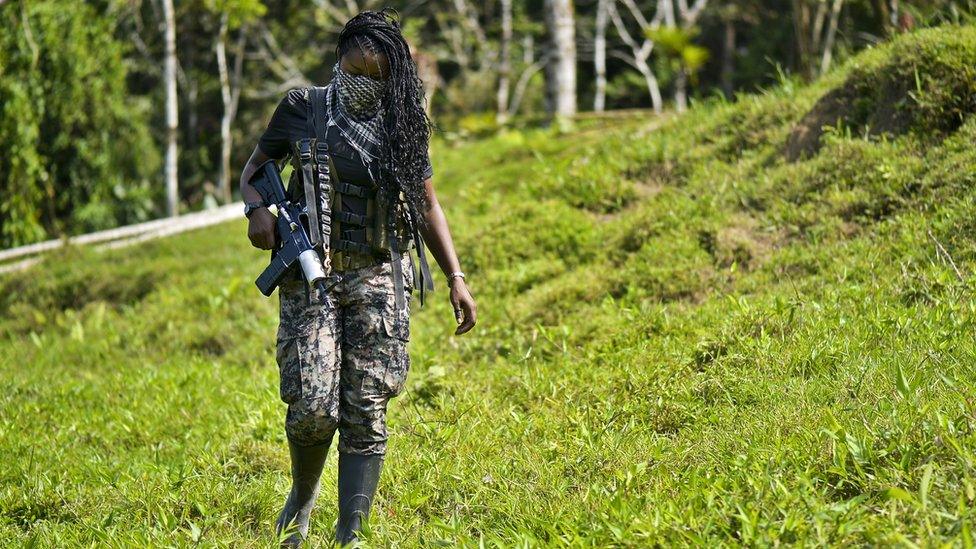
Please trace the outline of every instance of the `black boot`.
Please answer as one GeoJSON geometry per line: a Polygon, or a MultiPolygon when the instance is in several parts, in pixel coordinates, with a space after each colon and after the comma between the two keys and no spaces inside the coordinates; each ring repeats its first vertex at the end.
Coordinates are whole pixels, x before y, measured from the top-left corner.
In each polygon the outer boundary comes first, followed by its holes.
{"type": "Polygon", "coordinates": [[[309,517],[319,492],[320,478],[329,447],[332,439],[327,442],[316,446],[305,447],[289,442],[291,461],[292,487],[284,506],[276,522],[276,533],[279,537],[283,531],[291,526],[296,530],[281,543],[281,547],[299,547],[307,536],[309,525],[309,517]]]}
{"type": "Polygon", "coordinates": [[[370,508],[378,483],[384,455],[362,455],[339,453],[338,500],[339,516],[336,528],[336,540],[341,546],[358,541],[357,533],[361,528],[363,520],[368,517],[370,508]]]}

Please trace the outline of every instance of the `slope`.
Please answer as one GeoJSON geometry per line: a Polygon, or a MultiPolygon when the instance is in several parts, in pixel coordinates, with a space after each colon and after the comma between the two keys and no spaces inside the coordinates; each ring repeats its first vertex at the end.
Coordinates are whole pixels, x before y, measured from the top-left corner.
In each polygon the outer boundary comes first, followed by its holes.
{"type": "MultiPolygon", "coordinates": [[[[974,312],[976,137],[976,28],[950,27],[914,33],[862,54],[811,86],[786,80],[776,89],[732,103],[708,102],[677,118],[583,119],[571,134],[539,129],[514,130],[468,143],[436,143],[437,183],[482,315],[475,335],[453,339],[443,283],[430,306],[414,312],[409,390],[391,406],[392,444],[370,539],[375,545],[478,544],[533,546],[645,546],[650,544],[931,543],[969,538],[974,516],[974,312]]],[[[272,351],[276,301],[261,299],[251,284],[265,256],[247,248],[243,223],[232,223],[122,253],[66,252],[25,274],[1,278],[0,407],[0,538],[16,543],[35,538],[41,546],[78,544],[268,546],[270,522],[287,487],[286,460],[272,351]]],[[[326,542],[334,515],[334,479],[329,478],[313,527],[314,544],[326,542]]]]}

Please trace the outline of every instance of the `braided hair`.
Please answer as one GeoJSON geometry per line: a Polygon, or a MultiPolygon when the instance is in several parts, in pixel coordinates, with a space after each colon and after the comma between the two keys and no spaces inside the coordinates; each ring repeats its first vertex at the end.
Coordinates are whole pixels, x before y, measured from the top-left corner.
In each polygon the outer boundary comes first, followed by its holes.
{"type": "Polygon", "coordinates": [[[362,11],[347,22],[339,35],[336,47],[336,57],[340,58],[353,47],[359,48],[365,59],[369,55],[384,54],[390,64],[389,84],[384,101],[384,116],[385,146],[380,154],[380,199],[390,204],[401,190],[412,212],[418,212],[419,222],[424,223],[426,218],[421,214],[427,210],[426,192],[423,184],[429,140],[433,126],[424,109],[424,90],[408,45],[402,34],[395,12],[391,7],[377,11],[362,11]]]}

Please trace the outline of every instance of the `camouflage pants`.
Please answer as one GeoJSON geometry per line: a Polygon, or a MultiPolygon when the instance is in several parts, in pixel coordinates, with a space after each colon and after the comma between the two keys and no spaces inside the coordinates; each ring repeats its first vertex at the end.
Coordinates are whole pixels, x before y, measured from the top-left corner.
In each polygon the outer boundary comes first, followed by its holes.
{"type": "Polygon", "coordinates": [[[289,440],[298,445],[309,446],[329,442],[338,429],[340,452],[358,454],[385,454],[387,440],[386,411],[388,401],[402,391],[409,367],[407,344],[409,337],[409,304],[413,289],[413,276],[408,256],[404,254],[401,260],[406,293],[406,310],[396,310],[391,263],[387,261],[374,265],[337,273],[342,279],[323,296],[315,289],[307,289],[303,281],[291,278],[279,286],[280,320],[277,336],[277,360],[280,377],[280,398],[288,404],[285,427],[289,440]]]}

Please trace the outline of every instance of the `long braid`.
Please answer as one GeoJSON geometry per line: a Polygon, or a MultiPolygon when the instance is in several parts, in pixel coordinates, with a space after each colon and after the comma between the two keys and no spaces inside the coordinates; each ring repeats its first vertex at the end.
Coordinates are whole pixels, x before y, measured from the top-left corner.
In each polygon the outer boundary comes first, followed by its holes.
{"type": "MultiPolygon", "coordinates": [[[[402,191],[407,202],[414,211],[422,213],[427,209],[426,193],[423,186],[426,154],[433,126],[424,109],[424,90],[408,45],[402,34],[397,20],[391,7],[378,11],[362,11],[346,23],[339,36],[335,55],[340,58],[353,47],[370,49],[373,53],[382,52],[388,59],[390,68],[389,87],[383,101],[384,114],[385,146],[380,154],[381,166],[380,199],[389,203],[402,191]]],[[[424,224],[424,216],[420,215],[416,221],[424,224]]]]}

